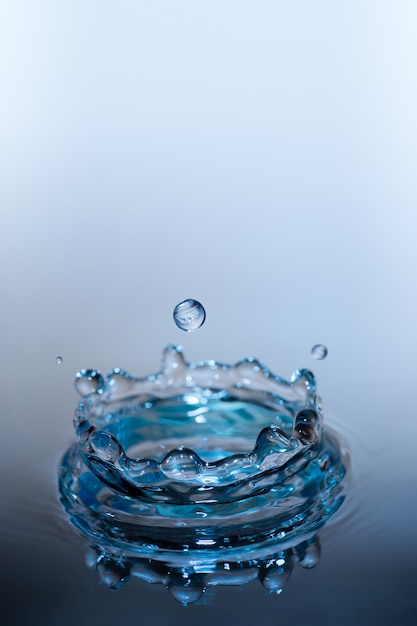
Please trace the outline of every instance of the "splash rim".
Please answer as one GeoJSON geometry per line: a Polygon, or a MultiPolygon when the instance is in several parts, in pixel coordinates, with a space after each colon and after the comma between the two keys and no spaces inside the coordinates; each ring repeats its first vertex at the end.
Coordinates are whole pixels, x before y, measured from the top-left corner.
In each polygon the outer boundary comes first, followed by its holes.
{"type": "MultiPolygon", "coordinates": [[[[113,489],[121,493],[151,500],[182,504],[208,500],[216,502],[237,501],[268,489],[297,472],[319,452],[322,439],[321,401],[317,395],[314,376],[309,370],[297,370],[289,382],[274,375],[259,361],[251,357],[231,365],[210,361],[189,363],[185,360],[180,346],[170,345],[164,349],[160,373],[137,379],[120,369],[112,370],[105,379],[97,370],[84,370],[76,375],[76,388],[84,399],[78,406],[74,423],[78,450],[83,460],[93,474],[113,489]],[[210,418],[215,412],[214,408],[221,405],[222,415],[228,406],[237,403],[270,413],[258,420],[256,433],[251,425],[252,448],[229,450],[232,443],[236,448],[236,434],[248,425],[235,421],[234,426],[223,433],[224,454],[215,459],[206,459],[199,448],[186,444],[190,441],[189,430],[222,447],[209,425],[204,427],[191,420],[180,426],[165,425],[171,435],[171,446],[165,446],[166,436],[156,424],[155,412],[182,402],[185,408],[196,403],[210,418]],[[153,441],[154,445],[165,450],[163,455],[131,456],[127,450],[153,441]],[[151,437],[142,437],[141,432],[152,432],[151,437]]],[[[244,430],[241,437],[250,437],[244,430]]]]}

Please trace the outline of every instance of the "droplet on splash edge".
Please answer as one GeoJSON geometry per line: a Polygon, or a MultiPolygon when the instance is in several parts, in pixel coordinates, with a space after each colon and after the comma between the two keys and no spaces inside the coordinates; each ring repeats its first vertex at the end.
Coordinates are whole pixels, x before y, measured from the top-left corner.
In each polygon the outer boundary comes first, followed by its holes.
{"type": "Polygon", "coordinates": [[[194,331],[201,327],[205,321],[206,313],[202,304],[196,300],[192,299],[188,299],[181,302],[174,307],[173,317],[175,324],[182,330],[189,332],[194,331]]]}
{"type": "Polygon", "coordinates": [[[321,344],[315,344],[311,350],[312,357],[318,360],[321,360],[327,357],[328,351],[327,347],[321,344]]]}

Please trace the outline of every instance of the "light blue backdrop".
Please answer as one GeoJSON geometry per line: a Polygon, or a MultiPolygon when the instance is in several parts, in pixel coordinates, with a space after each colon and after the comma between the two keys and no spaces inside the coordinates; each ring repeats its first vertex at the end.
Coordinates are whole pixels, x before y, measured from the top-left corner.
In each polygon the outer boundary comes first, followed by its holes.
{"type": "MultiPolygon", "coordinates": [[[[415,477],[415,421],[417,161],[417,2],[402,0],[259,2],[14,1],[0,4],[0,266],[1,270],[0,345],[5,467],[10,471],[26,459],[59,454],[72,437],[71,415],[77,399],[71,386],[75,371],[86,366],[106,371],[118,365],[140,376],[158,369],[161,349],[168,342],[182,343],[188,360],[215,358],[230,363],[251,353],[285,378],[300,366],[315,370],[326,409],[337,415],[361,450],[358,479],[371,481],[374,501],[381,503],[387,484],[392,488],[382,515],[400,506],[404,514],[396,523],[397,540],[406,547],[415,519],[412,504],[394,487],[400,481],[405,491],[413,488],[415,477]],[[172,307],[186,297],[198,298],[208,310],[206,324],[196,333],[184,334],[172,322],[172,307]],[[311,358],[309,349],[318,342],[328,345],[329,357],[320,363],[311,358]],[[391,476],[400,454],[401,470],[391,476]]],[[[378,537],[387,542],[392,530],[389,523],[378,537]]]]}

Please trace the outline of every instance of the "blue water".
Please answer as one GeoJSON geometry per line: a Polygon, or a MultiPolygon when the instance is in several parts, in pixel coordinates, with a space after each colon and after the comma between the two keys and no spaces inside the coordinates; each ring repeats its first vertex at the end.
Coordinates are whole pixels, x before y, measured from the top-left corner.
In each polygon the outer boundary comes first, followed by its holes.
{"type": "Polygon", "coordinates": [[[63,457],[59,479],[61,498],[72,524],[78,528],[90,544],[89,564],[111,588],[119,588],[133,575],[141,579],[165,584],[174,596],[183,603],[196,602],[208,587],[223,584],[243,584],[256,578],[270,591],[281,592],[295,562],[308,568],[317,564],[320,552],[318,532],[342,505],[344,499],[343,480],[348,466],[337,441],[325,428],[313,376],[310,372],[296,373],[291,383],[274,376],[258,362],[248,359],[232,367],[211,362],[194,364],[186,363],[179,348],[171,345],[165,352],[161,373],[138,380],[117,369],[104,379],[97,370],[85,370],[77,375],[76,386],[83,399],[76,412],[76,442],[63,457]]]}

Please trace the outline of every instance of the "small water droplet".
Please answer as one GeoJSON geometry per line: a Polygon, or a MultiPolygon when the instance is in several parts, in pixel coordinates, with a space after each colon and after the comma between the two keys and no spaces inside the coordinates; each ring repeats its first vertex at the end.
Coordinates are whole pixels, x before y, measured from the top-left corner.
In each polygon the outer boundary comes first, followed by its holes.
{"type": "Polygon", "coordinates": [[[321,548],[319,538],[316,536],[311,539],[298,545],[296,548],[296,551],[298,559],[298,564],[302,567],[306,569],[311,569],[317,566],[320,560],[321,552],[321,548]]]}
{"type": "Polygon", "coordinates": [[[130,576],[129,566],[121,561],[117,562],[108,557],[101,559],[98,565],[98,569],[102,582],[112,589],[118,589],[124,585],[128,580],[130,576]]]}
{"type": "Polygon", "coordinates": [[[109,462],[115,463],[119,460],[123,453],[123,450],[116,438],[108,432],[102,431],[95,431],[90,439],[90,444],[93,448],[100,459],[109,462]]]}
{"type": "Polygon", "coordinates": [[[88,420],[83,419],[79,423],[76,429],[76,441],[82,445],[86,443],[90,437],[93,431],[93,428],[88,420]]]}
{"type": "Polygon", "coordinates": [[[327,357],[328,351],[327,347],[321,344],[315,344],[311,350],[312,357],[318,360],[321,360],[327,357]]]}
{"type": "Polygon", "coordinates": [[[165,475],[173,480],[194,480],[198,474],[200,469],[198,457],[190,448],[180,447],[169,452],[161,462],[161,468],[165,475]]]}
{"type": "Polygon", "coordinates": [[[302,409],[295,415],[293,435],[305,445],[316,441],[318,437],[317,425],[318,423],[318,415],[316,411],[312,409],[302,409]]]}
{"type": "Polygon", "coordinates": [[[63,362],[63,358],[61,356],[57,356],[56,358],[56,362],[59,364],[61,364],[63,362]]]}
{"type": "Polygon", "coordinates": [[[86,370],[85,369],[77,373],[75,381],[75,387],[78,393],[83,397],[87,397],[93,393],[97,393],[99,394],[103,393],[104,381],[99,371],[93,370],[86,370]]]}
{"type": "Polygon", "coordinates": [[[292,572],[293,566],[293,558],[291,553],[288,549],[284,559],[279,559],[272,563],[261,568],[259,574],[259,579],[266,590],[271,593],[281,594],[285,585],[287,582],[292,572]]]}
{"type": "Polygon", "coordinates": [[[192,299],[187,299],[178,304],[175,308],[173,314],[173,318],[176,325],[182,330],[187,332],[194,331],[201,327],[205,321],[206,313],[202,304],[196,300],[192,299]]]}
{"type": "Polygon", "coordinates": [[[172,571],[169,580],[168,589],[172,596],[184,606],[198,602],[201,598],[206,589],[204,582],[204,575],[199,574],[189,575],[185,572],[177,571],[172,571]]]}

